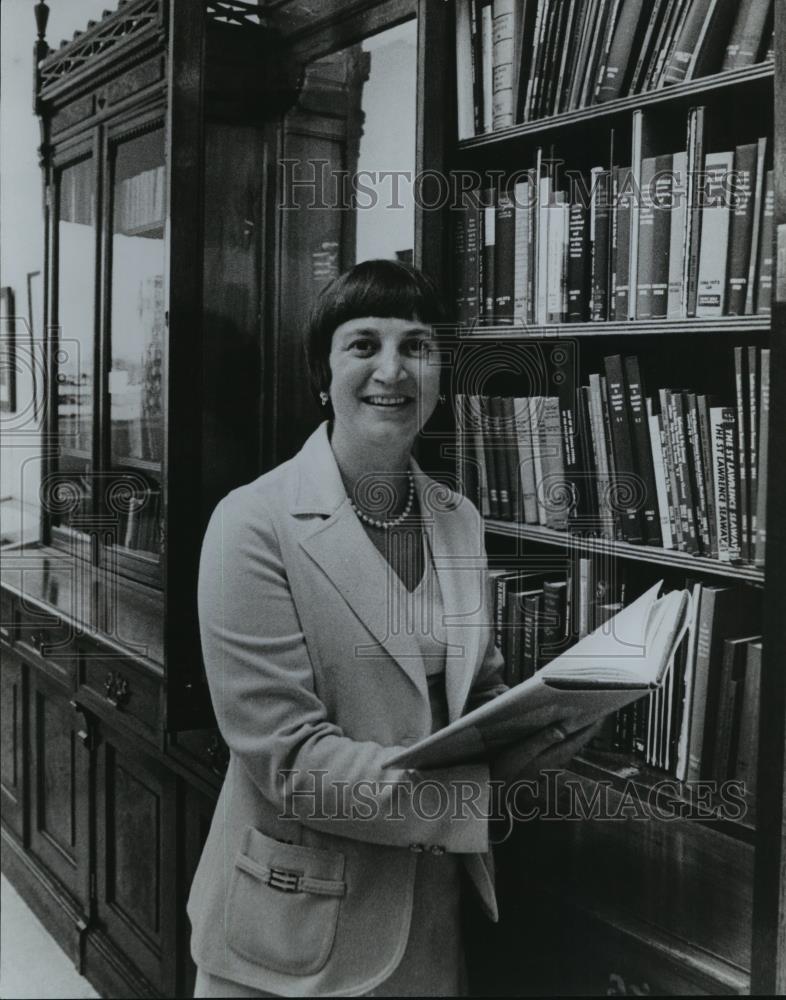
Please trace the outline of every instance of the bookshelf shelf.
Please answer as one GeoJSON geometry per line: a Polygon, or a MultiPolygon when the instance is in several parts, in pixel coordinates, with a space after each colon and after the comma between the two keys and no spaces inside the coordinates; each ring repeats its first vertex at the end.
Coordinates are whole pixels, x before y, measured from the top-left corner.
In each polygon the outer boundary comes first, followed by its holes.
{"type": "Polygon", "coordinates": [[[503,326],[473,327],[459,335],[466,340],[501,339],[525,340],[530,339],[566,339],[592,337],[639,336],[701,336],[722,334],[739,336],[769,333],[771,323],[770,316],[721,317],[717,319],[637,320],[553,324],[529,326],[503,326]]]}
{"type": "MultiPolygon", "coordinates": [[[[594,782],[605,781],[618,791],[624,792],[633,784],[644,801],[653,789],[658,788],[658,808],[662,810],[692,805],[689,796],[679,794],[675,789],[679,783],[664,771],[650,768],[627,754],[598,752],[588,749],[570,763],[570,770],[594,782]]],[[[749,822],[720,818],[709,811],[696,809],[691,815],[691,822],[698,822],[724,835],[752,845],[755,841],[755,826],[749,822]]]]}
{"type": "Polygon", "coordinates": [[[162,471],[162,464],[160,460],[143,459],[130,456],[125,456],[116,460],[115,464],[118,469],[134,469],[150,473],[160,478],[162,471]]]}
{"type": "Polygon", "coordinates": [[[522,538],[543,544],[563,547],[570,545],[574,550],[584,553],[608,554],[615,557],[654,563],[665,566],[763,585],[764,581],[764,570],[748,565],[728,565],[713,559],[665,549],[616,541],[612,542],[598,538],[580,537],[545,527],[486,519],[486,531],[495,535],[522,538]]]}
{"type": "Polygon", "coordinates": [[[629,96],[605,103],[590,106],[531,121],[459,141],[457,146],[460,151],[491,148],[522,138],[569,129],[581,124],[611,118],[616,115],[645,107],[670,104],[677,104],[681,101],[695,101],[727,88],[736,88],[774,79],[774,67],[772,62],[764,62],[737,70],[720,73],[679,84],[629,96]]]}

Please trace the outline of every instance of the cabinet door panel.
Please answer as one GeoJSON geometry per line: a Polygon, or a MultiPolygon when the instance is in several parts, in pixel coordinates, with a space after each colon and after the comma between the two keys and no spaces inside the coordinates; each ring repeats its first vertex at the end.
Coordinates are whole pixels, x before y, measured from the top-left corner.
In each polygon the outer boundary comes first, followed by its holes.
{"type": "Polygon", "coordinates": [[[215,808],[215,799],[205,795],[193,787],[186,786],[184,794],[184,811],[183,840],[180,847],[179,855],[181,859],[183,875],[181,905],[179,911],[182,921],[182,928],[179,952],[181,959],[181,965],[179,977],[180,986],[179,995],[186,996],[193,996],[196,970],[190,954],[190,924],[185,915],[185,905],[209,830],[215,808]]]}
{"type": "Polygon", "coordinates": [[[31,849],[87,911],[89,896],[89,819],[90,797],[90,752],[83,742],[83,719],[60,689],[36,671],[31,671],[30,715],[31,737],[31,820],[30,843],[31,849]]]}
{"type": "Polygon", "coordinates": [[[176,834],[175,797],[175,778],[153,760],[125,743],[115,734],[105,730],[100,745],[97,766],[97,916],[109,935],[156,989],[168,992],[174,977],[174,946],[176,875],[174,841],[176,834]]]}
{"type": "Polygon", "coordinates": [[[2,651],[2,667],[0,671],[0,797],[3,821],[20,839],[24,839],[25,791],[23,756],[24,752],[26,715],[25,709],[24,668],[20,659],[3,646],[2,651]]]}

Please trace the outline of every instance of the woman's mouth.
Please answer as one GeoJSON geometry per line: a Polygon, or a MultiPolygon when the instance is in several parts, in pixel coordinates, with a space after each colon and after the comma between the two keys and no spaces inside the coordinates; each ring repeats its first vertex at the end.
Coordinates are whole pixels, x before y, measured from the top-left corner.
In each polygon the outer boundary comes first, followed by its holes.
{"type": "Polygon", "coordinates": [[[374,406],[384,408],[400,408],[412,402],[412,397],[398,395],[396,396],[388,396],[374,395],[362,397],[364,403],[374,406]]]}

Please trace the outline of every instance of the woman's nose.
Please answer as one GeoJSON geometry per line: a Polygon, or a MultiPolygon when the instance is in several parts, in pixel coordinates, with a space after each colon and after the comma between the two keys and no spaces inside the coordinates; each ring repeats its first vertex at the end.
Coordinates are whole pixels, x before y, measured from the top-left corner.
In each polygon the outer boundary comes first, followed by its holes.
{"type": "Polygon", "coordinates": [[[400,354],[395,350],[383,350],[378,357],[378,363],[374,375],[378,380],[386,382],[394,382],[406,377],[400,354]]]}

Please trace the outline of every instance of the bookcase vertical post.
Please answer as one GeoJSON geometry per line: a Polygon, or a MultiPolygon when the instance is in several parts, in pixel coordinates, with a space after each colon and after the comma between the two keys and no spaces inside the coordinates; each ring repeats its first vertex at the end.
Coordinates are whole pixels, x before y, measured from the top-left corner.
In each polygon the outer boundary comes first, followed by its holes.
{"type": "Polygon", "coordinates": [[[786,617],[783,606],[786,589],[786,473],[782,460],[784,428],[786,424],[786,228],[786,1],[775,0],[775,95],[774,152],[776,237],[771,346],[771,394],[770,453],[776,460],[770,463],[766,560],[766,585],[764,593],[764,632],[759,766],[760,812],[757,831],[751,993],[762,995],[782,995],[786,993],[786,766],[786,617]]]}

